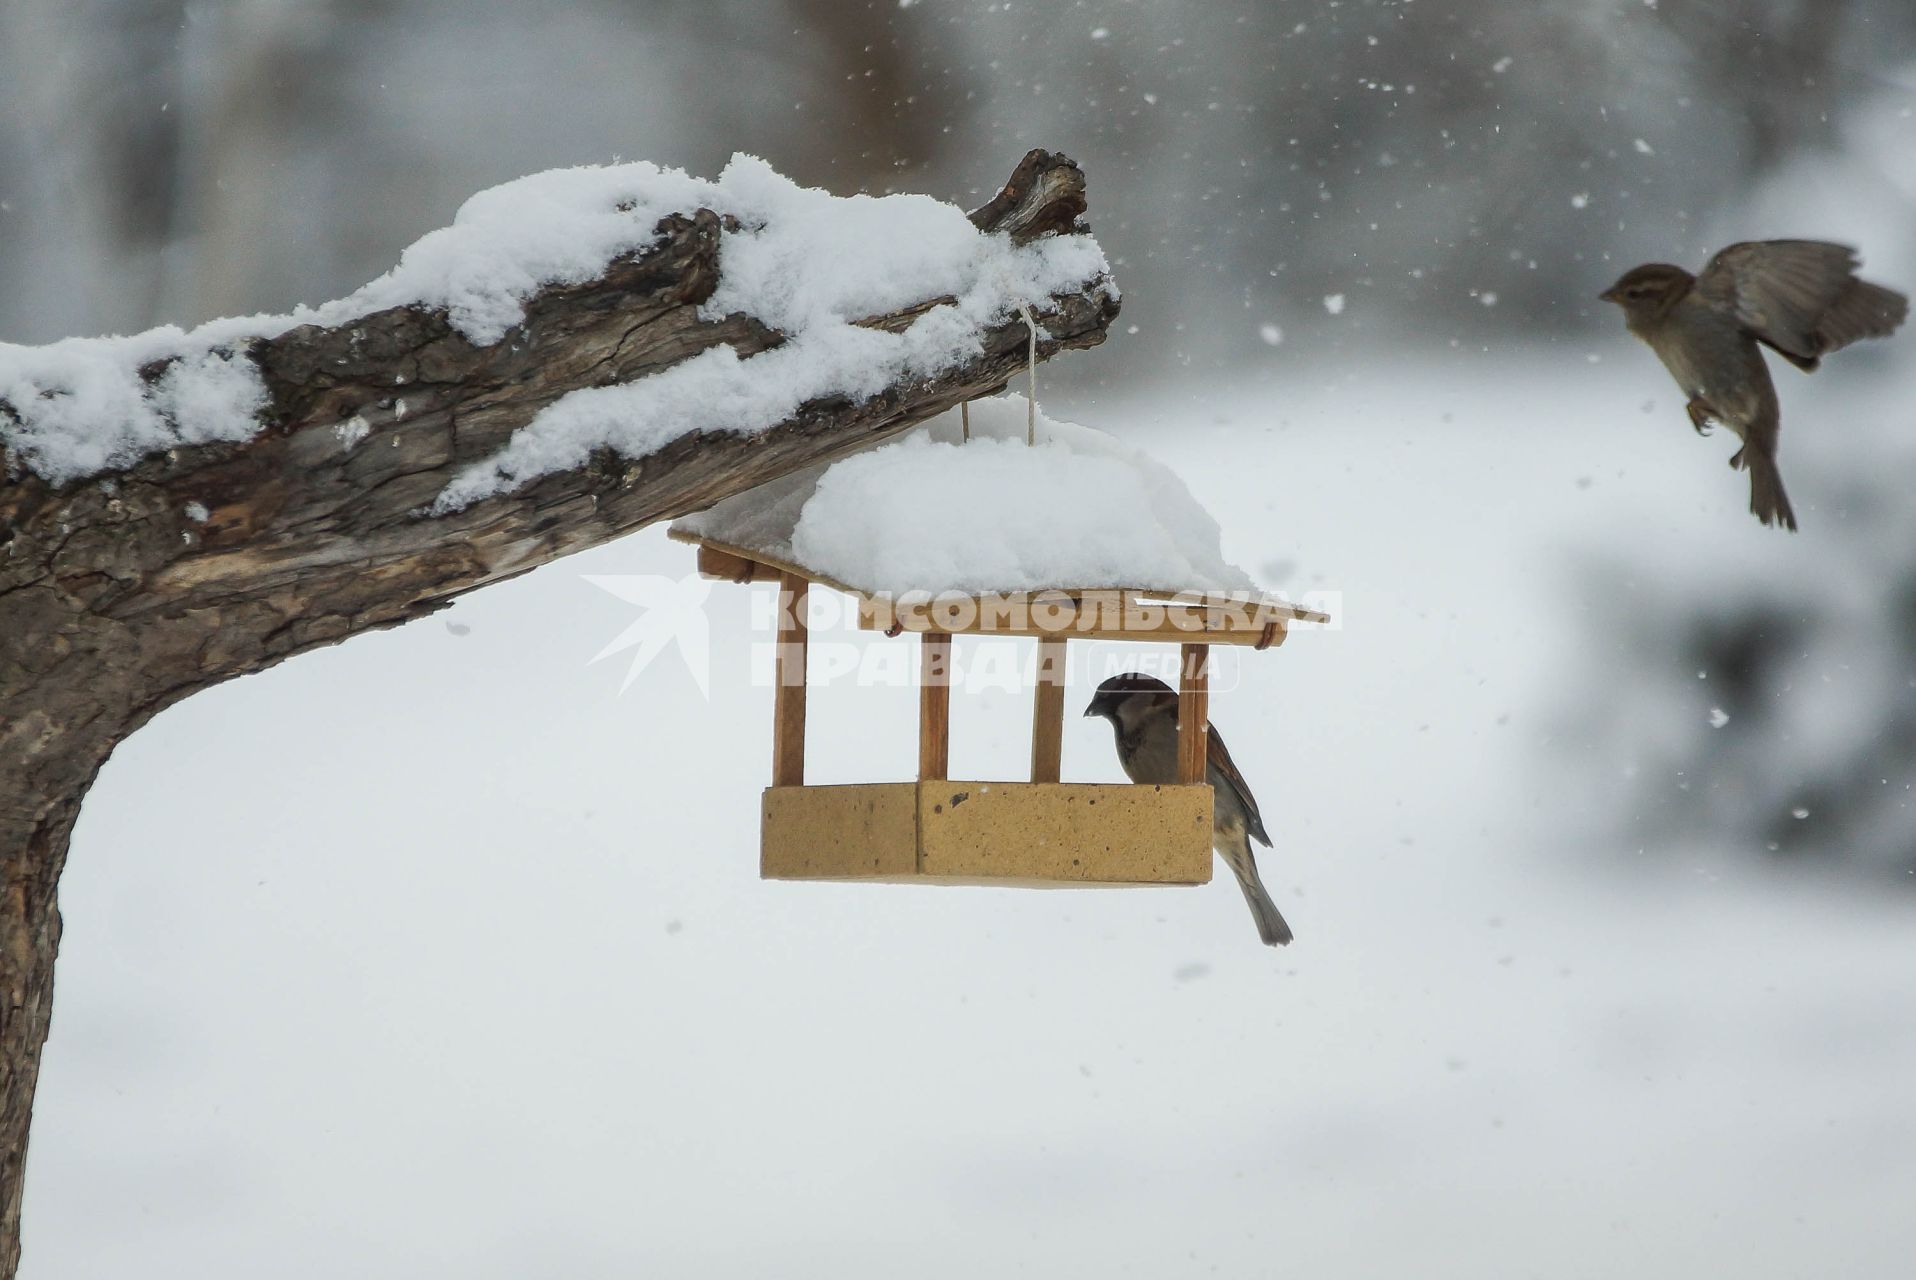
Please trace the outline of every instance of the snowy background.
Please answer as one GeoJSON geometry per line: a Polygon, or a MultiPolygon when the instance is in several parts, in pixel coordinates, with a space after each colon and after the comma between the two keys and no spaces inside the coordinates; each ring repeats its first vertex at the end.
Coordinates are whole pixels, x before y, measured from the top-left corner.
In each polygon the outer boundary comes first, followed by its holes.
{"type": "MultiPolygon", "coordinates": [[[[1248,661],[1213,710],[1278,837],[1265,878],[1300,937],[1281,953],[1258,947],[1235,889],[1033,893],[773,885],[755,879],[757,794],[768,773],[770,691],[754,683],[750,593],[713,589],[710,699],[672,654],[620,692],[625,660],[588,661],[638,614],[585,575],[684,574],[691,556],[655,530],[473,596],[443,615],[196,696],[124,745],[87,803],[63,891],[67,928],[28,1185],[27,1277],[1139,1274],[1894,1276],[1916,1249],[1916,515],[1911,337],[1845,353],[1813,380],[1783,370],[1784,466],[1805,530],[1793,540],[1755,525],[1724,439],[1695,440],[1666,377],[1593,298],[1625,265],[1777,233],[1852,239],[1877,280],[1916,283],[1916,14],[1898,0],[1551,4],[665,4],[19,2],[0,9],[0,340],[28,342],[317,303],[362,285],[478,188],[540,168],[624,156],[716,172],[740,148],[810,183],[981,200],[1030,144],[1061,148],[1087,164],[1094,223],[1127,295],[1112,341],[1043,370],[1046,409],[1111,431],[1174,466],[1225,527],[1225,552],[1279,590],[1341,592],[1340,627],[1248,661]]],[[[905,777],[914,759],[911,691],[828,686],[812,699],[817,780],[905,777]]],[[[955,704],[954,771],[1015,776],[1025,759],[1026,699],[988,689],[955,704]]],[[[1070,720],[1067,777],[1117,779],[1106,728],[1070,720]]]]}

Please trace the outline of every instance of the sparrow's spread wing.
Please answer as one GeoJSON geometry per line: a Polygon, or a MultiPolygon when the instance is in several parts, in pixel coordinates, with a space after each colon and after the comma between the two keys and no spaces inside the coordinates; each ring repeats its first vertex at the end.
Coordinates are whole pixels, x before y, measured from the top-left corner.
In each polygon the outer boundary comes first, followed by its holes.
{"type": "Polygon", "coordinates": [[[1836,244],[1798,239],[1736,243],[1717,253],[1697,279],[1696,290],[1702,299],[1731,309],[1745,328],[1756,338],[1808,369],[1823,355],[1866,337],[1884,336],[1894,331],[1907,315],[1908,301],[1900,293],[1856,279],[1854,272],[1859,263],[1853,249],[1836,244]]]}
{"type": "Polygon", "coordinates": [[[1248,834],[1266,847],[1271,847],[1272,843],[1264,827],[1256,801],[1243,777],[1235,765],[1217,729],[1212,724],[1208,734],[1207,761],[1210,770],[1215,772],[1238,796],[1246,813],[1248,834]]]}

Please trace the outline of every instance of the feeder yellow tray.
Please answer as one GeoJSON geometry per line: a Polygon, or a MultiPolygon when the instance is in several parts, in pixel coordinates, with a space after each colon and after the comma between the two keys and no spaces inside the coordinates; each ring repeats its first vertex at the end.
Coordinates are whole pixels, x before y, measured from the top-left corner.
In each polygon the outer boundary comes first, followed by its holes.
{"type": "Polygon", "coordinates": [[[1118,784],[935,781],[772,787],[763,792],[761,874],[765,879],[995,885],[1033,887],[1207,883],[1212,871],[1212,789],[1206,785],[1146,786],[1118,784]]]}

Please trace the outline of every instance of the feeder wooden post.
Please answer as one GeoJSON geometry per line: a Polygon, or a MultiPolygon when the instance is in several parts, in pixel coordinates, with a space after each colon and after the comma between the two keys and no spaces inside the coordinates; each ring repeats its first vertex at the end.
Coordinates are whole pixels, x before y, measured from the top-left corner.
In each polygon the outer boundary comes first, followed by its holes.
{"type": "Polygon", "coordinates": [[[951,667],[951,638],[949,632],[924,632],[921,644],[921,683],[919,777],[921,781],[945,780],[948,774],[949,748],[949,710],[951,667]]]}
{"type": "Polygon", "coordinates": [[[1033,716],[1031,781],[1035,783],[1058,783],[1061,779],[1061,761],[1066,670],[1066,639],[1061,638],[1041,638],[1038,648],[1033,716]]]}
{"type": "Polygon", "coordinates": [[[773,785],[779,787],[804,786],[806,689],[808,644],[807,607],[808,580],[791,572],[780,576],[778,638],[775,656],[775,714],[773,764],[773,785]]]}
{"type": "Polygon", "coordinates": [[[1208,644],[1182,644],[1178,712],[1178,739],[1179,783],[1189,785],[1201,785],[1207,781],[1208,733],[1208,644]]]}

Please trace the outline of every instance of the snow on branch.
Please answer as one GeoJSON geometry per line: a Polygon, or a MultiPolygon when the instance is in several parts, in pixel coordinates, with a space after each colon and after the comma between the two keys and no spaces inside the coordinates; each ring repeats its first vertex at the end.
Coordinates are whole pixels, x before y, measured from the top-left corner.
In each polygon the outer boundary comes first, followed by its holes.
{"type": "Polygon", "coordinates": [[[757,159],[735,157],[712,196],[740,225],[722,238],[720,284],[700,310],[702,318],[748,315],[785,335],[784,344],[747,359],[723,344],[663,372],[615,386],[575,391],[542,411],[497,455],[462,472],[435,504],[442,511],[512,488],[530,478],[578,467],[602,447],[638,459],[690,431],[760,431],[792,416],[803,403],[835,395],[864,401],[897,381],[934,377],[983,351],[979,335],[1025,302],[1081,290],[1110,291],[1106,261],[1096,242],[1086,235],[1052,236],[1017,245],[1008,235],[983,233],[953,206],[919,195],[839,198],[791,183],[757,159]],[[940,299],[897,330],[864,324],[868,318],[911,308],[927,299],[940,299]]]}
{"type": "MultiPolygon", "coordinates": [[[[477,348],[520,337],[528,301],[545,289],[597,280],[614,260],[656,247],[672,218],[712,209],[722,221],[719,281],[698,310],[703,320],[745,316],[785,336],[778,349],[749,360],[723,342],[673,368],[615,386],[584,388],[545,408],[495,457],[468,466],[437,501],[447,511],[544,474],[578,467],[600,447],[637,459],[691,430],[765,430],[821,396],[867,398],[900,378],[934,376],[981,352],[978,333],[1024,303],[1073,290],[1110,290],[1104,257],[1088,235],[1057,235],[1021,242],[979,229],[953,206],[919,195],[837,197],[795,184],[755,157],[739,155],[714,182],[642,163],[552,171],[510,182],[470,198],[450,225],[416,241],[393,270],[345,298],[285,315],[228,318],[185,332],[171,326],[128,337],[72,339],[42,347],[0,346],[0,440],[12,470],[25,467],[57,485],[126,467],[153,453],[186,445],[249,440],[264,428],[272,398],[248,348],[306,325],[345,329],[392,308],[442,314],[451,330],[477,348]],[[860,322],[939,298],[897,331],[860,322]]],[[[1001,217],[1019,211],[1003,194],[991,209],[1001,217]]]]}

